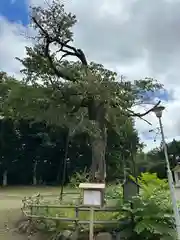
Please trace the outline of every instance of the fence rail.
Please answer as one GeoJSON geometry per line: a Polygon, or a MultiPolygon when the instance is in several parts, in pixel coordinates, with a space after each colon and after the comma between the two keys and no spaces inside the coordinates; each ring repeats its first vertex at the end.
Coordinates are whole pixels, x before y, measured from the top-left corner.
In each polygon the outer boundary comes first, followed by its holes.
{"type": "MultiPolygon", "coordinates": [[[[90,207],[86,207],[82,205],[51,205],[35,204],[30,204],[32,205],[28,205],[32,208],[58,208],[56,209],[61,208],[77,209],[78,207],[78,210],[83,211],[89,211],[90,209],[90,207]]],[[[115,207],[93,207],[95,212],[96,211],[103,212],[101,211],[114,212],[114,211],[117,212],[121,210],[122,209],[115,207]]]]}
{"type": "MultiPolygon", "coordinates": [[[[72,222],[85,225],[85,224],[89,224],[90,222],[90,220],[80,220],[77,218],[70,218],[54,217],[50,217],[38,215],[33,215],[25,214],[26,217],[34,219],[39,219],[44,220],[42,219],[49,220],[59,221],[68,222],[72,222]]],[[[106,224],[121,224],[121,221],[113,220],[96,220],[92,222],[95,224],[103,225],[106,224]]],[[[124,222],[123,220],[122,223],[124,222]]]]}
{"type": "MultiPolygon", "coordinates": [[[[57,199],[58,201],[50,204],[50,202],[46,202],[46,199],[39,194],[29,198],[24,198],[22,210],[25,216],[30,220],[38,220],[48,222],[49,220],[54,222],[57,227],[62,225],[68,227],[75,229],[79,228],[86,229],[90,222],[89,216],[91,208],[86,206],[82,205],[82,197],[80,193],[70,191],[66,193],[63,201],[59,201],[59,198],[57,199]],[[77,201],[73,203],[73,199],[74,201],[77,194],[77,201]],[[68,194],[72,197],[67,197],[68,194]]],[[[129,223],[128,222],[127,219],[116,220],[113,213],[118,213],[123,210],[113,205],[116,204],[118,199],[114,199],[111,201],[107,204],[112,204],[112,206],[106,205],[102,207],[94,207],[95,218],[94,219],[94,224],[96,229],[108,228],[112,229],[116,229],[129,223]],[[101,214],[102,211],[102,216],[101,214]]]]}
{"type": "MultiPolygon", "coordinates": [[[[85,225],[90,223],[90,220],[80,220],[79,217],[80,212],[90,212],[90,207],[86,207],[81,205],[52,205],[34,204],[28,204],[30,205],[26,205],[26,206],[23,210],[24,215],[28,218],[33,219],[46,220],[50,220],[62,222],[70,222],[72,223],[85,225]],[[74,209],[74,217],[67,217],[56,215],[58,216],[48,216],[49,210],[50,209],[74,209]],[[38,212],[40,209],[44,209],[46,212],[46,216],[42,215],[39,215],[38,212]],[[34,215],[34,210],[37,210],[37,216],[35,213],[34,215]]],[[[114,207],[94,207],[94,212],[109,212],[116,213],[120,211],[120,208],[114,207]]],[[[95,220],[94,223],[96,225],[105,225],[107,224],[114,225],[120,224],[124,222],[124,220],[120,221],[114,220],[95,220]]]]}

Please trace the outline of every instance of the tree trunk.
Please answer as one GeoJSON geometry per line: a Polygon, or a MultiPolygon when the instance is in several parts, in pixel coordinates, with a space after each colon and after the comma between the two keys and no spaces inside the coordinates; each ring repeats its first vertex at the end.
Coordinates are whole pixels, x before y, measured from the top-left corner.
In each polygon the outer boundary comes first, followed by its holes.
{"type": "MultiPolygon", "coordinates": [[[[97,138],[93,138],[91,139],[92,155],[92,180],[94,181],[96,180],[100,182],[104,182],[106,177],[106,164],[105,160],[106,146],[106,139],[105,139],[101,137],[97,138]]],[[[103,134],[106,134],[106,130],[104,130],[103,134]]]]}
{"type": "Polygon", "coordinates": [[[3,173],[3,185],[4,187],[7,186],[7,179],[8,171],[6,169],[3,173]]]}
{"type": "Polygon", "coordinates": [[[135,154],[133,153],[131,154],[132,166],[132,174],[135,178],[137,182],[137,170],[135,158],[135,154]]]}
{"type": "Polygon", "coordinates": [[[91,168],[92,174],[92,181],[105,182],[106,174],[106,164],[105,159],[107,140],[107,132],[105,124],[105,109],[104,104],[95,102],[93,101],[90,106],[88,110],[89,114],[89,120],[91,120],[95,121],[99,129],[100,133],[96,136],[92,136],[91,138],[92,158],[92,170],[91,168]]]}
{"type": "Polygon", "coordinates": [[[33,185],[37,185],[37,161],[36,159],[33,165],[33,185]]]}

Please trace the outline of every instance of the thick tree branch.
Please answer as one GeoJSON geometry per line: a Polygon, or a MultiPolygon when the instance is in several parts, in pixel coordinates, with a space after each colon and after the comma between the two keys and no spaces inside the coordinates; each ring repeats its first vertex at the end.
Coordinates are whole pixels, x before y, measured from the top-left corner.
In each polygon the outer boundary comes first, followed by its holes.
{"type": "Polygon", "coordinates": [[[57,77],[58,77],[71,81],[75,81],[75,79],[74,79],[69,75],[65,73],[56,67],[55,62],[54,64],[53,58],[50,53],[49,51],[49,47],[51,42],[49,39],[46,39],[45,52],[45,58],[46,56],[49,61],[50,65],[57,77]]]}
{"type": "MultiPolygon", "coordinates": [[[[128,117],[137,117],[141,119],[150,125],[152,125],[149,121],[143,118],[145,116],[155,109],[160,103],[162,101],[158,101],[154,106],[145,112],[141,113],[135,113],[133,110],[129,109],[125,109],[125,112],[124,110],[123,115],[127,116],[128,117]]],[[[120,106],[116,104],[117,103],[112,102],[111,105],[113,107],[117,108],[120,106]]]]}
{"type": "Polygon", "coordinates": [[[158,101],[154,106],[147,111],[143,113],[136,113],[133,111],[129,109],[126,110],[129,112],[129,114],[126,114],[130,117],[137,117],[141,118],[145,116],[154,110],[161,102],[162,101],[158,101]]]}
{"type": "Polygon", "coordinates": [[[58,70],[53,61],[52,57],[49,52],[50,41],[48,39],[46,40],[45,53],[45,57],[47,57],[51,66],[51,67],[56,75],[59,77],[64,78],[68,80],[72,80],[71,79],[59,70],[58,70]]]}
{"type": "Polygon", "coordinates": [[[48,33],[41,25],[34,16],[32,19],[36,26],[37,26],[44,36],[46,45],[45,46],[45,57],[47,57],[51,66],[53,70],[57,76],[63,78],[67,80],[74,81],[74,79],[66,74],[56,67],[56,66],[51,55],[49,50],[51,42],[52,43],[57,43],[60,45],[60,49],[57,51],[64,53],[60,60],[67,56],[74,56],[78,58],[81,62],[83,66],[87,67],[88,65],[86,58],[82,50],[81,49],[77,49],[74,47],[68,44],[69,40],[65,41],[61,41],[58,37],[51,37],[48,33]]]}
{"type": "MultiPolygon", "coordinates": [[[[162,101],[158,101],[154,106],[147,111],[142,113],[136,113],[132,110],[128,108],[125,109],[125,111],[123,111],[123,115],[127,116],[128,117],[138,117],[145,121],[149,124],[151,125],[151,123],[143,118],[145,116],[155,109],[160,103],[162,101]]],[[[123,107],[119,104],[112,101],[110,103],[111,107],[116,108],[121,108],[123,107]]]]}

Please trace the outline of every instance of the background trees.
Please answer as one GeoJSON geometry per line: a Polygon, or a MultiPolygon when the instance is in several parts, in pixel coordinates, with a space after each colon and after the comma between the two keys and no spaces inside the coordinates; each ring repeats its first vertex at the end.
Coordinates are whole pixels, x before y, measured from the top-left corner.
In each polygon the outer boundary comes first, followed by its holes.
{"type": "MultiPolygon", "coordinates": [[[[137,169],[138,167],[138,172],[145,172],[147,171],[152,172],[156,172],[160,178],[166,178],[166,165],[165,161],[164,152],[163,148],[161,146],[158,148],[153,149],[147,153],[145,153],[142,151],[137,153],[136,159],[137,169]]],[[[170,163],[171,169],[173,169],[180,161],[180,141],[173,139],[173,141],[167,144],[168,155],[170,163]]]]}

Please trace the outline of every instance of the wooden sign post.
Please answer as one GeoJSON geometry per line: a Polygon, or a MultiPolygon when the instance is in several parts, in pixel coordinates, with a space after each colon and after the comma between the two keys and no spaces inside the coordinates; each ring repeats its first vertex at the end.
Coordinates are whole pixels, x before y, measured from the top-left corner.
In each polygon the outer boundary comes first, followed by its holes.
{"type": "Polygon", "coordinates": [[[94,238],[94,207],[102,207],[104,202],[104,194],[105,184],[93,183],[81,183],[79,186],[79,188],[83,190],[83,205],[86,206],[90,207],[90,215],[89,232],[89,240],[93,240],[94,238]]]}

